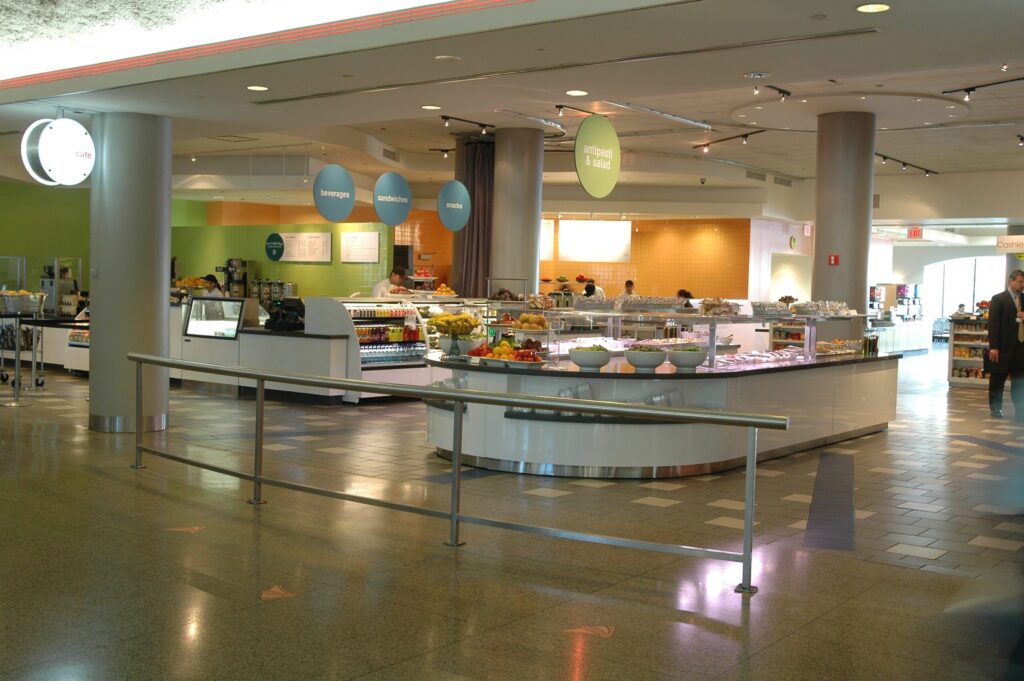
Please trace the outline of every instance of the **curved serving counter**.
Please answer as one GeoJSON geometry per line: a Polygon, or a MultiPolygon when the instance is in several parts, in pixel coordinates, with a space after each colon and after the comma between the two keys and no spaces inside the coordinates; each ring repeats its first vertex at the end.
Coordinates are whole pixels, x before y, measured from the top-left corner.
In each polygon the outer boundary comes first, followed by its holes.
{"type": "MultiPolygon", "coordinates": [[[[760,431],[758,442],[759,459],[770,458],[887,429],[896,411],[896,386],[899,355],[841,357],[681,371],[666,363],[654,373],[639,373],[618,357],[600,371],[583,371],[567,361],[541,368],[508,368],[449,360],[436,351],[425,357],[428,365],[451,370],[453,385],[483,391],[692,407],[789,416],[789,431],[760,431]]],[[[464,406],[462,461],[468,465],[503,471],[574,477],[651,478],[702,475],[742,464],[746,442],[743,428],[600,417],[474,404],[464,406]]],[[[454,411],[451,404],[427,403],[427,437],[443,457],[450,457],[454,411]]]]}

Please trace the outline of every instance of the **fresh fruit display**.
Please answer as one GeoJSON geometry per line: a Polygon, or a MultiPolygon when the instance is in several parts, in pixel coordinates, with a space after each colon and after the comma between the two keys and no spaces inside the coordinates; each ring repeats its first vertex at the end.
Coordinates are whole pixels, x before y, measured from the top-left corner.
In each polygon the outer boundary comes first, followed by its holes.
{"type": "Polygon", "coordinates": [[[183,288],[203,288],[206,282],[202,277],[186,277],[175,280],[175,286],[183,288]]]}
{"type": "Polygon", "coordinates": [[[545,283],[549,283],[553,282],[551,277],[548,277],[544,276],[546,277],[540,277],[540,282],[545,283]]]}
{"type": "Polygon", "coordinates": [[[519,362],[541,363],[544,360],[537,356],[537,350],[525,347],[516,347],[511,341],[503,340],[494,346],[490,347],[483,345],[470,351],[468,355],[489,359],[494,359],[519,362]]]}
{"type": "Polygon", "coordinates": [[[432,276],[431,271],[427,268],[420,267],[414,270],[413,276],[419,278],[428,278],[432,276]]]}
{"type": "Polygon", "coordinates": [[[556,277],[556,281],[560,283],[565,283],[569,282],[569,278],[567,276],[563,275],[558,275],[560,276],[556,277]]]}
{"type": "Polygon", "coordinates": [[[588,278],[586,275],[582,274],[578,274],[575,279],[576,282],[580,283],[584,283],[586,282],[588,278]]]}
{"type": "Polygon", "coordinates": [[[527,338],[523,340],[518,349],[527,350],[531,350],[535,352],[543,352],[543,347],[540,341],[536,339],[527,338]]]}
{"type": "Polygon", "coordinates": [[[490,300],[501,301],[516,301],[523,300],[522,294],[517,294],[510,290],[505,288],[499,288],[497,292],[490,297],[490,300]]]}
{"type": "Polygon", "coordinates": [[[435,295],[455,297],[457,294],[454,290],[445,284],[441,284],[435,291],[435,295]]]}
{"type": "Polygon", "coordinates": [[[513,328],[525,330],[545,330],[549,328],[548,320],[543,315],[522,313],[517,320],[512,323],[513,328]]]}
{"type": "Polygon", "coordinates": [[[532,309],[551,309],[554,305],[554,301],[549,296],[542,294],[532,294],[527,297],[528,307],[532,309]]]}
{"type": "Polygon", "coordinates": [[[429,320],[439,333],[445,334],[451,336],[464,336],[472,333],[479,323],[476,317],[467,313],[462,313],[455,315],[448,313],[443,313],[429,320]]]}

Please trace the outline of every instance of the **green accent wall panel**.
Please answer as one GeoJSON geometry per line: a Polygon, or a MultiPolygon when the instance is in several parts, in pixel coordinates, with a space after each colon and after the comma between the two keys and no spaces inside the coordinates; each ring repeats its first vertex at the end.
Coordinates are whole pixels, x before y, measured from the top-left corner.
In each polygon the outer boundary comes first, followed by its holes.
{"type": "MultiPolygon", "coordinates": [[[[356,293],[366,296],[370,294],[374,285],[386,277],[390,270],[394,230],[380,223],[343,223],[341,224],[222,226],[176,226],[172,228],[172,255],[177,258],[177,270],[180,276],[204,276],[231,258],[238,258],[250,261],[248,272],[249,278],[272,279],[296,283],[299,296],[347,296],[356,293]],[[265,240],[271,233],[328,232],[332,234],[332,263],[316,263],[273,262],[265,255],[265,240]],[[340,234],[352,231],[370,231],[379,233],[380,245],[380,262],[371,264],[340,264],[340,234]]],[[[219,280],[223,281],[223,274],[217,274],[219,280]]]]}

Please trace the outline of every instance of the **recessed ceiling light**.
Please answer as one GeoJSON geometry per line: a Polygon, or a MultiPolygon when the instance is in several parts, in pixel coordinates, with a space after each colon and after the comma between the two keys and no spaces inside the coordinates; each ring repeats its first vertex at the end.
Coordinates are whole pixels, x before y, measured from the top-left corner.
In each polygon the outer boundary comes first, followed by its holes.
{"type": "Polygon", "coordinates": [[[423,105],[422,104],[421,109],[429,111],[434,111],[441,110],[442,107],[437,105],[423,105]]]}
{"type": "Polygon", "coordinates": [[[746,118],[749,116],[746,114],[737,114],[737,117],[740,118],[746,118]]]}
{"type": "Polygon", "coordinates": [[[586,96],[590,93],[588,91],[576,89],[572,89],[565,92],[566,95],[574,97],[579,97],[586,96]]]}
{"type": "Polygon", "coordinates": [[[450,55],[435,55],[433,60],[442,61],[460,61],[462,58],[458,56],[450,55]]]}
{"type": "Polygon", "coordinates": [[[920,98],[915,98],[911,100],[914,103],[918,103],[922,101],[922,99],[920,98]]]}
{"type": "Polygon", "coordinates": [[[764,107],[760,105],[753,107],[757,110],[762,110],[764,107]]]}
{"type": "Polygon", "coordinates": [[[800,103],[806,103],[809,101],[806,99],[802,99],[801,98],[800,103]]]}
{"type": "Polygon", "coordinates": [[[222,199],[226,198],[223,196],[217,195],[210,197],[213,199],[222,199]]]}
{"type": "Polygon", "coordinates": [[[945,106],[946,109],[955,109],[956,107],[956,105],[954,105],[950,104],[945,106]]]}
{"type": "Polygon", "coordinates": [[[960,117],[960,114],[952,113],[951,114],[947,114],[947,117],[952,118],[956,118],[960,117]]]}
{"type": "Polygon", "coordinates": [[[867,3],[856,6],[856,11],[863,13],[879,13],[888,11],[892,8],[890,5],[883,3],[867,3]]]}
{"type": "Polygon", "coordinates": [[[881,127],[880,130],[887,130],[890,128],[886,127],[881,127]]]}
{"type": "Polygon", "coordinates": [[[751,122],[750,125],[752,126],[756,126],[759,124],[756,122],[751,122]]]}
{"type": "Polygon", "coordinates": [[[865,96],[861,96],[857,98],[860,100],[865,100],[868,98],[865,96]]]}
{"type": "Polygon", "coordinates": [[[758,71],[753,71],[744,74],[744,77],[750,79],[760,79],[770,77],[768,76],[772,75],[766,72],[758,71]]]}
{"type": "Polygon", "coordinates": [[[925,120],[924,125],[932,125],[932,122],[926,121],[925,120]]]}
{"type": "Polygon", "coordinates": [[[251,91],[256,91],[261,92],[269,90],[269,87],[260,85],[250,85],[245,88],[251,91]]]}

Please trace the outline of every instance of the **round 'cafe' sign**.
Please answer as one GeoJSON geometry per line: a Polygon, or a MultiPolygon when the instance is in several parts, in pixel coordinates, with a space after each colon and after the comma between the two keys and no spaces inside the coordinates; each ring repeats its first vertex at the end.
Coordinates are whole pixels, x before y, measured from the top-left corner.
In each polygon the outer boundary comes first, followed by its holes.
{"type": "Polygon", "coordinates": [[[467,224],[471,211],[471,203],[470,194],[464,184],[456,180],[452,180],[442,186],[437,199],[437,210],[443,225],[451,231],[459,231],[467,224]]]}
{"type": "Polygon", "coordinates": [[[349,172],[342,166],[335,164],[325,166],[318,172],[313,185],[313,198],[315,206],[322,217],[331,222],[340,222],[346,219],[351,213],[355,204],[355,189],[353,180],[349,172]]]}
{"type": "Polygon", "coordinates": [[[389,226],[395,226],[403,222],[408,216],[412,206],[412,198],[410,186],[403,176],[393,171],[384,174],[378,178],[374,188],[373,201],[375,210],[382,222],[389,226]]]}
{"type": "Polygon", "coordinates": [[[265,244],[265,251],[268,258],[273,261],[280,261],[284,253],[285,247],[283,239],[278,233],[272,233],[267,238],[265,244]]]}
{"type": "Polygon", "coordinates": [[[576,172],[580,182],[587,193],[595,198],[602,198],[610,194],[616,185],[619,175],[621,158],[619,141],[613,125],[606,117],[594,114],[587,117],[583,122],[577,132],[574,155],[576,172]]]}
{"type": "Polygon", "coordinates": [[[75,120],[66,118],[37,120],[26,129],[21,141],[21,154],[24,166],[31,177],[42,184],[52,186],[61,185],[72,186],[82,183],[91,173],[95,163],[95,145],[87,129],[75,120]]]}

